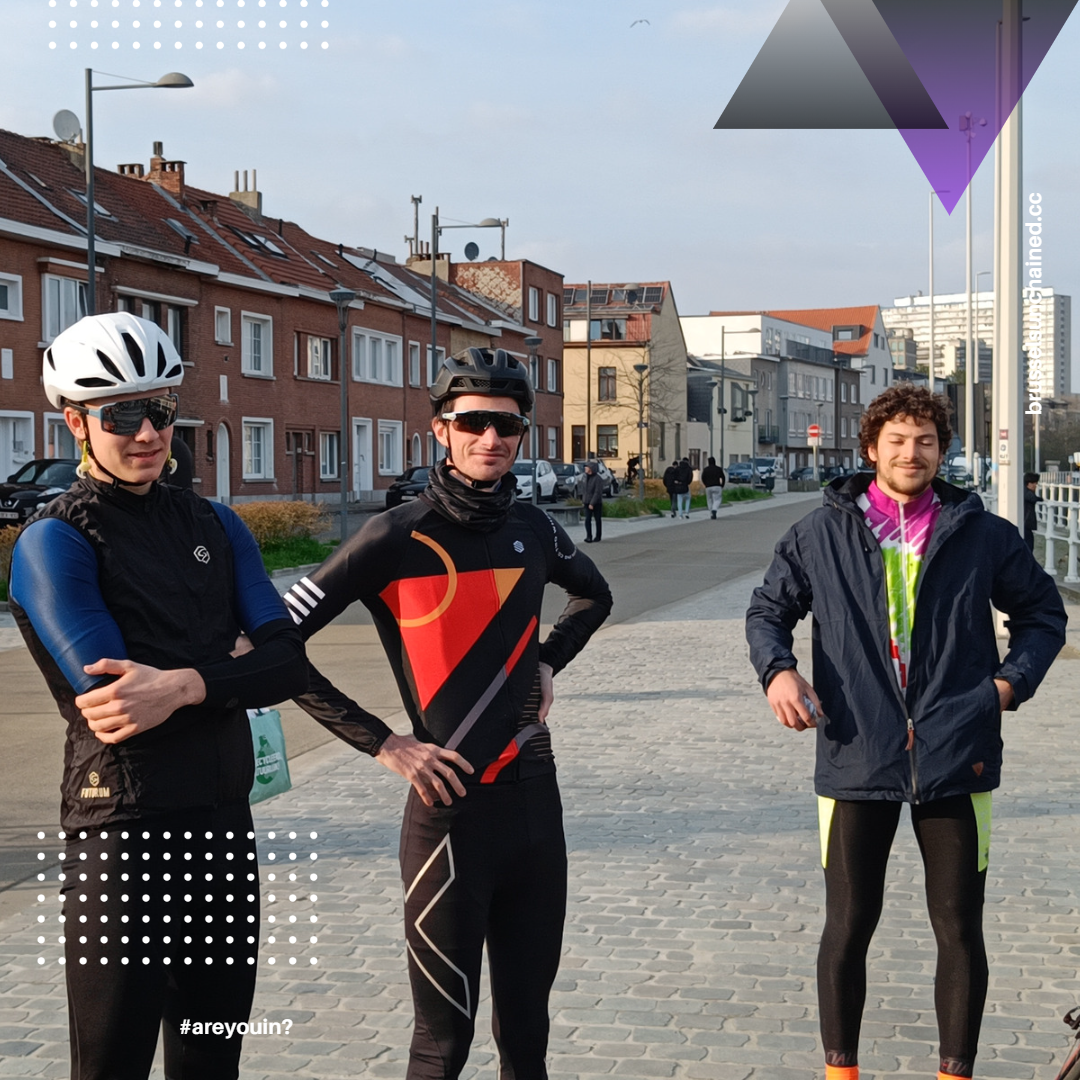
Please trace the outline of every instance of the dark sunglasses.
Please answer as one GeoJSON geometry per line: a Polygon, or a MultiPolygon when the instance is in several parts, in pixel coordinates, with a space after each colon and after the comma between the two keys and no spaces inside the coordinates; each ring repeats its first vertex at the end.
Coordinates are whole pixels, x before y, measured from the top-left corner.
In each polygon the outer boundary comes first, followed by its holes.
{"type": "Polygon", "coordinates": [[[520,437],[529,429],[530,421],[528,417],[515,413],[485,410],[459,411],[442,412],[440,419],[451,423],[457,431],[481,436],[489,427],[494,427],[497,435],[501,438],[520,437]]]}
{"type": "Polygon", "coordinates": [[[163,430],[175,422],[178,410],[178,397],[175,393],[158,396],[128,400],[105,405],[95,408],[82,407],[81,411],[98,418],[104,431],[116,435],[135,435],[140,430],[144,419],[148,419],[155,430],[163,430]]]}

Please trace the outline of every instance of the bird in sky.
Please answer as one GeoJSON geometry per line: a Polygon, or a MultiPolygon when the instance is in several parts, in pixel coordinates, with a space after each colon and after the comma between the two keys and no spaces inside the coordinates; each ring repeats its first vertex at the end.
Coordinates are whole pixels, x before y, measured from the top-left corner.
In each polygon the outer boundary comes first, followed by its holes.
{"type": "Polygon", "coordinates": [[[630,24],[632,28],[640,23],[643,23],[647,25],[652,25],[648,19],[638,19],[630,24]]]}

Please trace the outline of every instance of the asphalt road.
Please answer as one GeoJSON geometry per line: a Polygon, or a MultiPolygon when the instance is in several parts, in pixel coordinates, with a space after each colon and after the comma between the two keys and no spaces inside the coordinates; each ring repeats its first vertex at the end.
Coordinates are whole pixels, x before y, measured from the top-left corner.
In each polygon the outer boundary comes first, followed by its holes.
{"type": "MultiPolygon", "coordinates": [[[[697,512],[691,520],[643,524],[610,523],[604,542],[584,548],[606,575],[616,600],[611,623],[622,622],[764,567],[779,536],[817,503],[814,499],[791,497],[741,512],[727,507],[716,522],[697,512]]],[[[0,746],[4,747],[0,767],[2,818],[0,822],[0,918],[21,906],[39,868],[38,852],[51,862],[60,849],[56,839],[64,727],[43,681],[24,647],[0,649],[0,746]],[[38,843],[36,833],[43,832],[51,843],[38,843]]],[[[357,603],[308,644],[311,660],[368,708],[403,731],[401,700],[366,610],[357,603]]],[[[291,759],[332,740],[332,736],[290,703],[281,709],[291,759]]],[[[545,602],[541,620],[549,625],[557,619],[565,602],[559,590],[550,589],[545,602]]],[[[594,663],[603,673],[603,658],[595,643],[582,662],[594,663]]],[[[581,527],[569,531],[580,540],[581,527]]],[[[713,646],[701,641],[703,651],[713,646]]]]}

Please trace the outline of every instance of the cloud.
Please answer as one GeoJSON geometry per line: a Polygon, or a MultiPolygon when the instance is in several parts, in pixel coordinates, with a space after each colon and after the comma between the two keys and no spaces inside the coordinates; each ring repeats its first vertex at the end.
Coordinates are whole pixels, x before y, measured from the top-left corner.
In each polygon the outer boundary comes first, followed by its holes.
{"type": "Polygon", "coordinates": [[[754,4],[737,7],[726,5],[695,9],[685,9],[676,13],[671,23],[674,30],[694,34],[756,36],[768,33],[775,24],[785,5],[786,0],[755,0],[754,4]]]}

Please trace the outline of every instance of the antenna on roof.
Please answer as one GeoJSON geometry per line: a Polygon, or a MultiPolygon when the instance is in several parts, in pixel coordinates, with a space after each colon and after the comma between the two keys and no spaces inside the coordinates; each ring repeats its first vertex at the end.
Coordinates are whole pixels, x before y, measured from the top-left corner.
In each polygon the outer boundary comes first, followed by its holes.
{"type": "Polygon", "coordinates": [[[81,137],[81,128],[79,120],[75,113],[65,108],[56,113],[53,119],[53,125],[54,131],[59,139],[64,142],[71,143],[81,137]]]}

